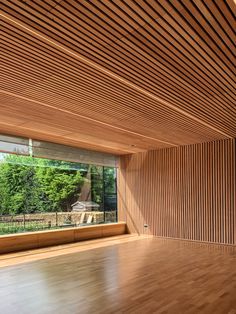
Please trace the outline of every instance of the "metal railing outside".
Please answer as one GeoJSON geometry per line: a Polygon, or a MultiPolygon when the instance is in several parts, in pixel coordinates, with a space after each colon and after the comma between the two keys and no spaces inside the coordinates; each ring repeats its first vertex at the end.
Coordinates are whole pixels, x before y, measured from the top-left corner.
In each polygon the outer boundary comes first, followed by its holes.
{"type": "Polygon", "coordinates": [[[35,213],[30,214],[8,215],[0,215],[0,235],[4,235],[25,232],[29,232],[45,230],[61,228],[77,227],[86,225],[91,224],[97,224],[115,222],[117,221],[116,211],[93,211],[89,212],[57,212],[35,213]]]}

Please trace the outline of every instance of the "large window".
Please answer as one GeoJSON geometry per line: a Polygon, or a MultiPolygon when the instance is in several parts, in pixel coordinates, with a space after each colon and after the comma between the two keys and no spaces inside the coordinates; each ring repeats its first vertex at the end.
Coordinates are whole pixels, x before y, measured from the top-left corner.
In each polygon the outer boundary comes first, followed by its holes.
{"type": "Polygon", "coordinates": [[[58,228],[81,226],[93,224],[97,224],[117,221],[117,201],[116,178],[116,168],[73,162],[31,157],[4,153],[0,153],[0,235],[22,232],[53,229],[58,228]]]}

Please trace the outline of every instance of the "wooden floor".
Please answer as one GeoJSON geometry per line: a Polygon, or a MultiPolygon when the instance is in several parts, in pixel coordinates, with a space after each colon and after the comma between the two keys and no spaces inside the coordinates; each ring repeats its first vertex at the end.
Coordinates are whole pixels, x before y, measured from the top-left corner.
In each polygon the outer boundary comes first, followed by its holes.
{"type": "Polygon", "coordinates": [[[57,313],[61,314],[106,313],[133,313],[137,314],[156,313],[215,313],[231,314],[236,313],[236,248],[172,240],[132,236],[125,235],[117,237],[67,245],[51,248],[0,256],[0,314],[57,313]]]}

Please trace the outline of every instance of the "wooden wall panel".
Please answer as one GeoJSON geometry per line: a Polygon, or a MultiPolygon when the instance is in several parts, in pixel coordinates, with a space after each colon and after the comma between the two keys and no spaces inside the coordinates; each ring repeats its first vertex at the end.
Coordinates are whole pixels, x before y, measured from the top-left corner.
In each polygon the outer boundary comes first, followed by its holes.
{"type": "Polygon", "coordinates": [[[206,143],[152,151],[121,157],[121,165],[119,181],[120,205],[120,215],[123,220],[127,220],[128,227],[131,232],[147,233],[159,236],[229,244],[236,244],[236,185],[235,166],[236,162],[235,151],[235,139],[227,139],[206,143]],[[144,224],[148,224],[149,228],[144,228],[144,224]]]}

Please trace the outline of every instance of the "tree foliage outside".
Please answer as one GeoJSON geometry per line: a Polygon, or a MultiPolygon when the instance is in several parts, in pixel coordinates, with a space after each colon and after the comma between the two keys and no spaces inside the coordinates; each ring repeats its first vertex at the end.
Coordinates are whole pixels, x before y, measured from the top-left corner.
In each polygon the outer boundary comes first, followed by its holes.
{"type": "Polygon", "coordinates": [[[42,212],[71,211],[71,205],[79,199],[82,187],[86,181],[88,171],[91,171],[91,199],[100,205],[101,209],[104,207],[104,193],[116,193],[115,174],[114,168],[108,168],[83,164],[37,158],[15,155],[1,154],[0,159],[0,214],[10,214],[11,215],[16,214],[42,212]]]}
{"type": "Polygon", "coordinates": [[[103,209],[106,210],[115,210],[116,208],[117,199],[116,190],[116,182],[115,178],[116,174],[115,169],[110,167],[100,167],[92,166],[91,169],[91,186],[92,200],[97,203],[102,205],[103,209]],[[109,200],[109,195],[114,200],[110,201],[109,200]]]}

